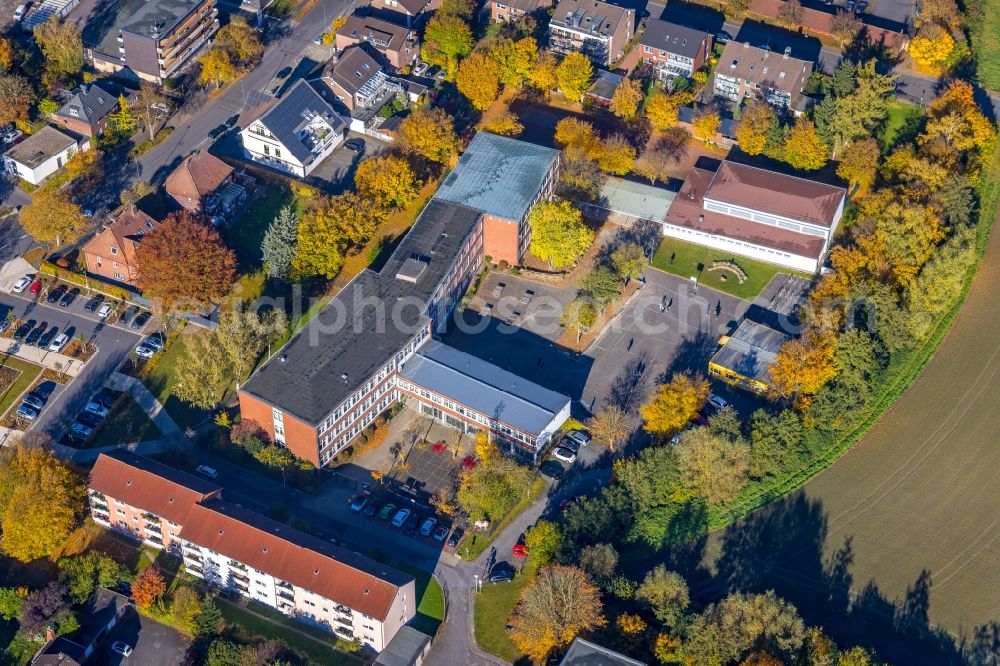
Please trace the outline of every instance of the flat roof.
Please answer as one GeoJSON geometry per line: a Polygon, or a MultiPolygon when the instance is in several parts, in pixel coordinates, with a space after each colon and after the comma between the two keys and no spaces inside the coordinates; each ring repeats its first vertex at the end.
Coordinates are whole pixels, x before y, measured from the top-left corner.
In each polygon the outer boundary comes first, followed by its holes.
{"type": "Polygon", "coordinates": [[[378,655],[373,666],[412,666],[423,652],[432,637],[410,626],[402,626],[382,652],[378,655]]]}
{"type": "Polygon", "coordinates": [[[599,199],[601,206],[611,211],[623,213],[636,218],[657,221],[665,219],[667,211],[676,196],[675,192],[666,189],[615,177],[608,177],[601,191],[599,199]]]}
{"type": "Polygon", "coordinates": [[[480,212],[448,201],[431,200],[381,271],[364,270],[331,300],[317,315],[250,377],[241,390],[310,424],[317,425],[347,397],[397,353],[419,331],[431,323],[426,314],[427,302],[456,259],[460,249],[478,222],[480,212]],[[427,264],[415,280],[396,278],[407,259],[422,258],[427,264]]]}
{"type": "Polygon", "coordinates": [[[37,132],[29,136],[20,143],[15,145],[6,151],[5,155],[21,164],[33,169],[47,160],[65,150],[77,144],[76,139],[48,124],[37,132]]]}
{"type": "Polygon", "coordinates": [[[559,156],[559,152],[554,149],[481,131],[472,140],[453,171],[448,175],[433,198],[466,205],[502,219],[521,221],[541,190],[547,173],[559,156]]]}
{"type": "Polygon", "coordinates": [[[770,369],[781,347],[791,336],[759,323],[744,319],[722,347],[711,358],[710,363],[729,369],[744,377],[751,378],[766,384],[770,382],[770,369]]]}
{"type": "Polygon", "coordinates": [[[569,397],[543,387],[478,358],[433,340],[427,343],[405,364],[400,374],[405,379],[443,396],[447,396],[476,411],[538,437],[552,421],[554,417],[570,403],[569,397]]]}
{"type": "Polygon", "coordinates": [[[84,42],[95,47],[98,52],[115,59],[120,57],[118,38],[120,30],[126,32],[152,39],[165,36],[190,14],[202,6],[201,0],[121,0],[120,5],[109,9],[89,21],[82,31],[82,38],[84,42]],[[104,15],[108,12],[113,12],[113,22],[109,25],[104,15]]]}

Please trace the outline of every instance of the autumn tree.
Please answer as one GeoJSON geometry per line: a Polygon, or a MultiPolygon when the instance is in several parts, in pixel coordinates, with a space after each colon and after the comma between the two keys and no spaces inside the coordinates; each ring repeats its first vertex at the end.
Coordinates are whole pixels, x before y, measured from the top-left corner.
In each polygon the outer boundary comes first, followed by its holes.
{"type": "Polygon", "coordinates": [[[757,645],[767,645],[787,663],[793,662],[805,639],[805,626],[794,606],[776,596],[772,590],[762,594],[732,593],[717,603],[709,606],[704,612],[693,617],[687,627],[683,653],[697,664],[719,664],[734,663],[757,645]]]}
{"type": "Polygon", "coordinates": [[[957,150],[964,151],[975,149],[984,150],[993,144],[996,139],[996,129],[985,117],[974,100],[972,86],[967,82],[955,79],[926,107],[927,123],[923,134],[918,137],[918,142],[924,144],[940,139],[957,150]]]}
{"type": "Polygon", "coordinates": [[[598,588],[591,583],[583,571],[575,567],[554,565],[542,568],[535,579],[522,591],[520,599],[509,621],[512,628],[510,635],[515,646],[537,664],[541,664],[552,649],[569,644],[579,633],[604,626],[603,606],[598,588]]]}
{"type": "Polygon", "coordinates": [[[431,64],[446,68],[448,79],[454,79],[458,60],[471,52],[474,41],[471,28],[468,22],[459,16],[451,14],[443,14],[437,13],[426,25],[423,43],[421,49],[423,59],[431,64]]]}
{"type": "Polygon", "coordinates": [[[436,107],[429,109],[423,109],[415,111],[406,117],[400,125],[400,141],[404,149],[411,151],[432,162],[447,162],[458,149],[459,141],[454,129],[453,119],[442,109],[436,107]]]}
{"type": "Polygon", "coordinates": [[[484,51],[480,50],[473,53],[461,61],[458,70],[456,81],[457,89],[469,100],[473,107],[481,111],[486,110],[498,96],[500,91],[500,80],[499,69],[496,62],[484,51]]]}
{"type": "Polygon", "coordinates": [[[878,143],[873,137],[857,141],[848,146],[842,155],[836,172],[838,176],[849,182],[852,188],[857,188],[856,196],[862,196],[874,182],[876,175],[880,153],[878,143]]]}
{"type": "Polygon", "coordinates": [[[679,128],[671,128],[660,137],[651,142],[637,160],[635,166],[636,173],[650,179],[650,183],[654,185],[658,181],[666,181],[673,175],[674,169],[686,153],[686,144],[689,137],[688,133],[679,128]]]}
{"type": "Polygon", "coordinates": [[[690,375],[686,373],[675,373],[669,383],[660,385],[654,397],[646,404],[642,406],[640,411],[645,423],[645,428],[650,434],[660,437],[668,436],[682,429],[699,411],[707,398],[709,390],[708,382],[702,377],[690,375]]]}
{"type": "Polygon", "coordinates": [[[192,587],[184,585],[177,588],[173,593],[170,608],[170,615],[174,626],[187,635],[192,636],[196,634],[198,626],[198,618],[202,611],[202,602],[201,595],[192,587]]]}
{"type": "Polygon", "coordinates": [[[631,431],[628,415],[618,406],[611,404],[599,410],[588,423],[590,433],[596,440],[605,444],[611,452],[615,452],[627,441],[631,431]]]}
{"type": "Polygon", "coordinates": [[[524,126],[519,120],[516,114],[508,110],[484,121],[480,128],[483,131],[503,136],[516,137],[520,135],[524,130],[524,126]]]}
{"type": "Polygon", "coordinates": [[[753,100],[742,110],[736,130],[736,138],[741,150],[750,155],[757,155],[763,153],[767,144],[768,134],[774,124],[778,122],[776,114],[772,106],[761,100],[753,100]]]}
{"type": "Polygon", "coordinates": [[[0,72],[9,72],[12,68],[15,55],[15,52],[10,39],[4,37],[0,37],[0,72]]]}
{"type": "Polygon", "coordinates": [[[511,39],[501,38],[491,43],[487,51],[489,57],[495,64],[500,82],[505,86],[519,87],[525,81],[530,79],[533,67],[538,57],[537,43],[533,37],[525,37],[516,41],[511,39]]]}
{"type": "Polygon", "coordinates": [[[331,280],[339,273],[348,248],[366,243],[375,231],[386,220],[386,212],[375,202],[354,192],[347,192],[328,198],[323,204],[306,211],[299,222],[296,255],[292,263],[293,275],[304,277],[317,275],[331,280]]]}
{"type": "Polygon", "coordinates": [[[604,148],[599,136],[591,123],[574,117],[565,117],[556,124],[554,138],[555,145],[565,151],[595,159],[599,158],[604,148]]]}
{"type": "Polygon", "coordinates": [[[151,608],[153,604],[166,590],[166,585],[164,579],[155,566],[150,566],[138,574],[132,583],[132,598],[138,607],[147,610],[151,608]]]}
{"type": "Polygon", "coordinates": [[[684,434],[675,449],[685,487],[698,496],[703,497],[713,504],[727,504],[735,498],[747,481],[750,456],[749,447],[742,441],[733,442],[718,436],[709,429],[698,428],[684,434]]]}
{"type": "Polygon", "coordinates": [[[647,605],[652,611],[655,617],[669,629],[678,629],[690,602],[688,586],[683,576],[675,572],[667,570],[664,564],[660,564],[647,573],[643,581],[636,590],[636,599],[647,605]]]}
{"type": "Polygon", "coordinates": [[[884,123],[888,115],[890,98],[895,92],[895,75],[880,74],[876,69],[876,60],[871,60],[854,66],[843,66],[838,68],[834,83],[835,95],[829,96],[817,107],[814,117],[817,131],[824,141],[831,144],[835,158],[842,147],[852,142],[872,136],[884,123]],[[850,77],[850,88],[836,77],[842,72],[850,77]]]}
{"type": "Polygon", "coordinates": [[[269,342],[274,341],[286,332],[287,322],[284,310],[276,309],[266,310],[235,306],[223,310],[220,315],[218,328],[214,332],[222,351],[227,355],[234,370],[234,381],[241,382],[248,376],[269,342]]]}
{"type": "Polygon", "coordinates": [[[128,136],[135,130],[138,124],[136,119],[132,113],[127,99],[123,93],[119,95],[118,106],[108,115],[107,122],[107,127],[111,132],[120,136],[128,136]]]}
{"type": "Polygon", "coordinates": [[[837,11],[831,22],[831,31],[834,37],[836,37],[842,47],[846,44],[852,42],[862,29],[863,23],[860,18],[852,11],[841,10],[837,11]]]}
{"type": "Polygon", "coordinates": [[[233,82],[239,77],[240,72],[229,53],[222,49],[211,48],[203,53],[198,59],[200,65],[199,82],[205,84],[214,83],[217,90],[223,85],[233,82]]]}
{"type": "Polygon", "coordinates": [[[210,333],[204,332],[197,335],[184,337],[182,344],[187,362],[177,366],[172,392],[175,397],[200,409],[210,409],[218,405],[231,381],[234,371],[230,358],[223,348],[218,337],[210,333]]]}
{"type": "Polygon", "coordinates": [[[707,142],[711,142],[717,134],[721,123],[721,119],[718,112],[714,109],[710,109],[697,114],[692,120],[692,126],[695,137],[707,142]]]}
{"type": "Polygon", "coordinates": [[[636,156],[635,149],[624,135],[617,133],[612,135],[603,141],[600,153],[597,158],[598,164],[603,171],[616,175],[625,175],[632,170],[636,156]]]}
{"type": "Polygon", "coordinates": [[[546,95],[558,85],[558,78],[557,73],[558,59],[551,51],[544,51],[539,54],[529,75],[528,80],[531,86],[545,93],[546,95]]]}
{"type": "Polygon", "coordinates": [[[574,51],[565,56],[556,69],[556,76],[560,92],[569,100],[575,102],[580,102],[589,87],[593,72],[591,61],[581,53],[574,51]]]}
{"type": "Polygon", "coordinates": [[[403,158],[393,155],[371,157],[362,161],[358,166],[355,173],[355,187],[361,196],[372,199],[381,206],[403,208],[409,205],[417,195],[421,185],[409,163],[403,158]]]}
{"type": "Polygon", "coordinates": [[[615,300],[620,294],[622,285],[621,276],[608,266],[598,266],[592,270],[579,282],[579,294],[594,304],[599,310],[603,310],[605,306],[615,300]]]}
{"type": "Polygon", "coordinates": [[[497,521],[507,514],[527,491],[531,484],[532,471],[508,457],[497,455],[485,461],[481,461],[475,467],[461,470],[459,478],[459,487],[456,497],[459,504],[472,521],[483,519],[497,521]]]}
{"type": "Polygon", "coordinates": [[[217,301],[227,293],[235,278],[236,260],[233,251],[226,246],[218,231],[201,217],[188,211],[179,211],[170,215],[146,235],[138,247],[137,256],[138,274],[136,283],[147,298],[159,300],[167,311],[182,303],[202,305],[217,301]]]}
{"type": "Polygon", "coordinates": [[[959,29],[961,22],[961,13],[955,1],[956,0],[926,0],[920,4],[919,17],[916,22],[917,28],[921,27],[926,23],[937,23],[952,30],[959,29]]]}
{"type": "Polygon", "coordinates": [[[273,278],[285,280],[290,276],[292,263],[297,253],[297,241],[299,220],[294,208],[290,205],[282,208],[268,227],[262,240],[261,249],[262,256],[268,276],[273,278]]]}
{"type": "Polygon", "coordinates": [[[30,109],[36,98],[34,90],[27,78],[13,74],[0,74],[0,99],[4,100],[4,104],[0,104],[0,125],[5,125],[19,121],[28,120],[30,109]]]}
{"type": "Polygon", "coordinates": [[[950,309],[962,292],[962,286],[974,261],[974,232],[969,228],[961,228],[942,244],[936,254],[924,266],[907,291],[907,308],[910,314],[909,329],[914,338],[923,339],[927,337],[940,317],[950,309]]]}
{"type": "Polygon", "coordinates": [[[642,246],[634,242],[626,242],[613,250],[610,256],[612,266],[620,277],[626,280],[638,278],[646,271],[649,261],[642,246]]]}
{"type": "Polygon", "coordinates": [[[50,556],[60,548],[75,526],[82,507],[84,487],[79,476],[63,462],[55,458],[49,449],[18,443],[0,448],[0,548],[5,554],[21,562],[29,562],[40,557],[50,556]]]}
{"type": "Polygon", "coordinates": [[[576,334],[577,342],[579,342],[583,335],[588,331],[596,324],[598,317],[598,313],[594,306],[589,300],[581,298],[577,298],[566,305],[560,318],[560,324],[568,330],[576,334]]]}
{"type": "Polygon", "coordinates": [[[778,13],[778,20],[790,27],[801,24],[802,20],[802,6],[799,0],[786,0],[780,7],[778,13]]]}
{"type": "Polygon", "coordinates": [[[58,247],[67,242],[72,242],[80,237],[87,225],[87,221],[80,207],[71,198],[67,191],[57,186],[45,185],[33,193],[31,202],[21,210],[19,223],[37,241],[58,247]]]}
{"type": "Polygon", "coordinates": [[[41,50],[45,60],[46,73],[51,79],[58,80],[76,75],[82,70],[84,63],[84,53],[82,40],[79,32],[74,22],[70,21],[62,22],[57,15],[52,15],[47,21],[35,27],[33,32],[35,39],[41,50]]]}
{"type": "Polygon", "coordinates": [[[135,97],[132,106],[133,111],[146,130],[149,139],[153,139],[157,125],[168,109],[167,99],[160,91],[158,87],[148,82],[142,82],[138,93],[135,97]]]}
{"type": "Polygon", "coordinates": [[[74,191],[79,191],[86,186],[100,181],[103,176],[103,153],[97,148],[84,151],[77,151],[66,161],[64,168],[72,183],[74,191]]]}
{"type": "Polygon", "coordinates": [[[528,218],[532,231],[530,250],[534,255],[544,260],[553,268],[560,269],[572,265],[583,253],[594,239],[594,232],[583,223],[581,212],[567,200],[539,202],[530,212],[528,218]]]}
{"type": "Polygon", "coordinates": [[[789,134],[784,145],[784,160],[795,169],[814,171],[826,165],[829,154],[829,150],[820,137],[813,122],[801,116],[789,134]]]}
{"type": "Polygon", "coordinates": [[[549,563],[561,547],[561,535],[558,527],[555,523],[545,520],[539,520],[525,532],[525,547],[530,557],[541,563],[549,563]]]}
{"type": "Polygon", "coordinates": [[[567,199],[593,201],[597,200],[606,181],[607,176],[600,168],[596,160],[590,158],[579,149],[573,148],[564,151],[561,162],[560,179],[557,190],[558,195],[567,199]]]}
{"type": "Polygon", "coordinates": [[[625,78],[618,85],[611,100],[610,109],[614,115],[626,121],[630,121],[634,120],[638,112],[639,105],[644,97],[640,83],[637,79],[625,78]]]}
{"type": "Polygon", "coordinates": [[[955,40],[947,30],[935,23],[925,23],[918,31],[916,36],[911,40],[908,50],[919,70],[934,74],[940,74],[955,45],[955,40]]]}
{"type": "Polygon", "coordinates": [[[221,49],[230,54],[234,63],[241,69],[246,69],[255,65],[263,55],[264,50],[259,31],[242,18],[238,17],[232,19],[216,33],[212,49],[221,49]]]}
{"type": "Polygon", "coordinates": [[[674,126],[678,121],[679,108],[689,100],[689,96],[683,93],[677,93],[669,95],[661,93],[657,93],[647,100],[644,109],[644,113],[655,130],[662,131],[674,126]]]}
{"type": "Polygon", "coordinates": [[[802,410],[810,403],[809,397],[817,392],[837,374],[833,362],[836,338],[832,333],[828,334],[808,332],[805,336],[784,342],[769,370],[770,376],[769,392],[774,396],[791,400],[802,410]]]}
{"type": "Polygon", "coordinates": [[[581,551],[578,559],[579,565],[595,582],[602,583],[613,576],[617,567],[619,556],[615,548],[610,544],[602,543],[584,547],[581,551]]]}

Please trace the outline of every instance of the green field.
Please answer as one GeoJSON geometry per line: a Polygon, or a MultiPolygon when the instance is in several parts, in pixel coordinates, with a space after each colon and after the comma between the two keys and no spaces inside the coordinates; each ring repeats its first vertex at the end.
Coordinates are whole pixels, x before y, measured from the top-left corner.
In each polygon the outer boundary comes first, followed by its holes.
{"type": "Polygon", "coordinates": [[[898,100],[892,100],[888,106],[889,115],[879,137],[880,143],[888,150],[900,143],[910,141],[915,138],[923,113],[922,109],[918,106],[905,103],[898,100]]]}
{"type": "Polygon", "coordinates": [[[88,442],[88,446],[94,447],[118,444],[142,442],[158,439],[161,435],[160,430],[138,405],[131,396],[125,395],[119,401],[88,442]]]}
{"type": "Polygon", "coordinates": [[[418,602],[417,614],[411,623],[413,627],[431,636],[435,635],[440,625],[444,620],[445,610],[445,602],[443,590],[437,580],[429,573],[413,566],[403,563],[396,565],[396,569],[415,576],[418,602]]]}
{"type": "Polygon", "coordinates": [[[181,335],[167,349],[160,358],[156,358],[156,364],[142,381],[147,388],[158,400],[180,428],[195,427],[212,416],[210,411],[196,408],[173,395],[173,389],[176,382],[176,369],[179,364],[189,362],[185,349],[184,340],[185,336],[181,335]]]}
{"type": "Polygon", "coordinates": [[[1000,3],[996,0],[983,0],[983,18],[972,27],[971,33],[977,64],[977,72],[980,82],[984,87],[996,91],[1000,91],[1000,3]]]}
{"type": "Polygon", "coordinates": [[[0,363],[0,367],[10,368],[20,373],[13,382],[0,396],[0,415],[5,414],[25,390],[29,388],[41,371],[41,367],[13,357],[5,357],[0,363]]]}
{"type": "MultiPolygon", "coordinates": [[[[776,274],[790,272],[777,266],[671,238],[664,238],[651,262],[653,267],[668,273],[684,278],[697,277],[700,284],[751,302],[776,274]],[[745,272],[747,279],[741,284],[733,273],[727,270],[708,271],[704,270],[717,260],[732,260],[745,272]]],[[[813,276],[803,275],[809,278],[813,276]]]]}
{"type": "Polygon", "coordinates": [[[534,578],[538,567],[534,560],[529,558],[524,568],[512,582],[494,585],[486,583],[481,592],[476,593],[474,609],[474,628],[476,641],[480,648],[515,663],[522,655],[511,641],[505,628],[509,617],[519,600],[522,589],[534,578]]]}

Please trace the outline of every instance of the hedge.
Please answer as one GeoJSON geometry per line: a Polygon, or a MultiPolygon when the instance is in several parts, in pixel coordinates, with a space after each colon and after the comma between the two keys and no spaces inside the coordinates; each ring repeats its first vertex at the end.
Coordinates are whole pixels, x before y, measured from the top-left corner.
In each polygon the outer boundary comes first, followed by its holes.
{"type": "Polygon", "coordinates": [[[97,291],[120,300],[130,302],[136,294],[121,286],[109,284],[100,280],[60,267],[45,259],[39,264],[39,272],[71,283],[83,286],[93,291],[97,291]]]}

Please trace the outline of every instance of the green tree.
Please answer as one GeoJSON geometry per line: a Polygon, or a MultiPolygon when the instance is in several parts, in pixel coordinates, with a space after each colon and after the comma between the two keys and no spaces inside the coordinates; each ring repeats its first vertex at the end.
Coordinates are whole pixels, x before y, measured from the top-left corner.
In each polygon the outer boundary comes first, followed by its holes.
{"type": "Polygon", "coordinates": [[[764,594],[733,593],[692,619],[686,631],[687,639],[684,644],[684,654],[699,664],[724,664],[737,661],[755,646],[764,645],[790,663],[794,655],[803,645],[805,638],[805,624],[792,605],[776,597],[772,590],[764,594]]]}
{"type": "Polygon", "coordinates": [[[615,300],[621,292],[621,277],[613,270],[605,266],[599,266],[586,275],[581,281],[579,288],[580,295],[591,301],[598,310],[602,310],[609,303],[615,300]]]}
{"type": "Polygon", "coordinates": [[[218,404],[234,372],[230,358],[215,335],[203,333],[198,335],[187,337],[183,343],[187,361],[177,367],[173,393],[177,398],[202,409],[211,409],[218,404]]]}
{"type": "Polygon", "coordinates": [[[669,629],[677,629],[681,624],[690,601],[688,586],[682,575],[672,571],[668,571],[663,564],[659,564],[652,570],[648,572],[636,592],[636,598],[650,607],[655,617],[669,629]]]}
{"type": "Polygon", "coordinates": [[[509,458],[500,456],[496,456],[488,462],[462,471],[459,480],[459,488],[456,497],[460,505],[473,521],[486,518],[495,523],[505,517],[531,486],[532,471],[509,458]]]}
{"type": "Polygon", "coordinates": [[[644,250],[638,243],[630,242],[625,243],[614,250],[611,254],[611,263],[618,275],[625,279],[635,279],[639,277],[645,272],[649,265],[649,261],[644,250]]]}
{"type": "Polygon", "coordinates": [[[536,205],[529,214],[528,221],[532,231],[530,250],[536,256],[543,259],[553,268],[564,268],[573,264],[583,253],[594,239],[594,232],[583,224],[582,213],[569,202],[563,201],[543,201],[536,205]]]}
{"type": "Polygon", "coordinates": [[[561,547],[562,536],[556,524],[546,520],[539,520],[525,532],[525,546],[529,555],[542,563],[549,563],[561,547]]]}
{"type": "Polygon", "coordinates": [[[496,61],[484,51],[476,51],[460,62],[456,80],[457,89],[469,100],[473,107],[481,111],[487,110],[500,93],[500,72],[496,61]]]}
{"type": "Polygon", "coordinates": [[[184,585],[177,588],[173,593],[170,608],[170,613],[174,626],[187,635],[196,635],[198,628],[198,621],[202,611],[202,601],[201,596],[194,588],[184,585]]]}
{"type": "Polygon", "coordinates": [[[128,101],[124,94],[120,94],[117,107],[108,117],[107,126],[113,132],[121,136],[127,136],[134,132],[138,124],[136,118],[132,115],[128,101]]]}
{"type": "Polygon", "coordinates": [[[7,621],[15,619],[19,612],[24,600],[28,593],[25,587],[13,588],[6,587],[0,589],[0,617],[7,621]]]}
{"type": "Polygon", "coordinates": [[[556,69],[556,76],[560,92],[568,99],[574,102],[580,102],[589,87],[593,72],[592,64],[585,55],[574,51],[565,56],[556,69]]]}
{"type": "Polygon", "coordinates": [[[753,413],[751,419],[749,475],[757,480],[769,474],[776,474],[791,468],[802,453],[803,429],[800,416],[792,409],[784,409],[774,413],[761,409],[753,413]]]}
{"type": "Polygon", "coordinates": [[[614,94],[611,101],[610,110],[618,117],[626,121],[630,121],[634,120],[637,114],[639,106],[644,97],[640,83],[637,79],[625,78],[620,83],[615,90],[614,94]]]}
{"type": "Polygon", "coordinates": [[[275,340],[284,334],[287,328],[287,320],[283,310],[275,309],[264,311],[236,306],[222,310],[218,328],[214,333],[219,342],[219,346],[228,356],[235,375],[233,379],[238,382],[244,381],[264,351],[269,342],[275,340]]]}
{"type": "Polygon", "coordinates": [[[261,246],[261,251],[266,270],[269,277],[285,280],[289,278],[293,260],[297,253],[298,218],[293,207],[289,205],[281,209],[266,231],[261,246]]]}
{"type": "Polygon", "coordinates": [[[962,286],[975,260],[974,252],[975,236],[974,231],[968,227],[961,227],[946,241],[942,244],[935,256],[926,263],[907,291],[907,307],[911,314],[909,330],[916,339],[925,339],[940,319],[951,308],[962,293],[962,286]]]}
{"type": "Polygon", "coordinates": [[[568,330],[576,334],[578,343],[582,335],[591,329],[597,321],[598,315],[597,311],[589,300],[582,298],[577,298],[572,301],[565,307],[560,319],[560,324],[568,330]]]}
{"type": "Polygon", "coordinates": [[[729,442],[706,429],[698,428],[685,433],[675,449],[685,487],[696,495],[703,497],[713,504],[727,504],[733,500],[746,483],[750,457],[749,447],[743,442],[729,442]]]}
{"type": "Polygon", "coordinates": [[[830,91],[835,98],[847,97],[857,89],[856,72],[857,71],[855,62],[849,59],[843,59],[836,68],[832,78],[830,91]]]}
{"type": "Polygon", "coordinates": [[[59,80],[77,75],[82,69],[84,64],[84,53],[82,41],[80,34],[74,22],[70,21],[62,22],[57,15],[53,15],[45,22],[35,27],[33,32],[35,39],[41,50],[45,60],[45,69],[49,77],[55,80],[59,80]]]}
{"type": "Polygon", "coordinates": [[[84,603],[93,593],[97,587],[110,588],[120,581],[127,581],[131,579],[131,571],[124,565],[120,564],[107,555],[98,551],[92,551],[83,555],[60,559],[58,563],[60,571],[60,580],[66,587],[71,598],[78,604],[84,603]]]}
{"type": "Polygon", "coordinates": [[[201,610],[197,618],[196,625],[196,635],[200,637],[207,637],[219,634],[225,626],[225,622],[221,612],[214,599],[208,598],[202,603],[201,610]]]}
{"type": "Polygon", "coordinates": [[[39,101],[38,106],[38,111],[40,115],[48,116],[57,111],[60,107],[59,103],[48,97],[47,97],[39,101]]]}
{"type": "Polygon", "coordinates": [[[424,35],[422,50],[424,59],[429,62],[446,68],[449,79],[454,79],[458,60],[471,52],[474,41],[471,28],[467,22],[457,15],[441,14],[435,16],[427,24],[424,35]]]}
{"type": "MultiPolygon", "coordinates": [[[[857,65],[854,72],[854,86],[850,93],[835,97],[835,101],[831,101],[832,112],[819,114],[817,121],[818,128],[823,137],[832,144],[834,158],[842,148],[853,141],[871,136],[885,121],[888,115],[888,106],[890,98],[895,92],[895,76],[879,74],[875,68],[875,59],[866,63],[857,65]]],[[[834,78],[834,90],[847,90],[847,83],[834,78]]]]}

